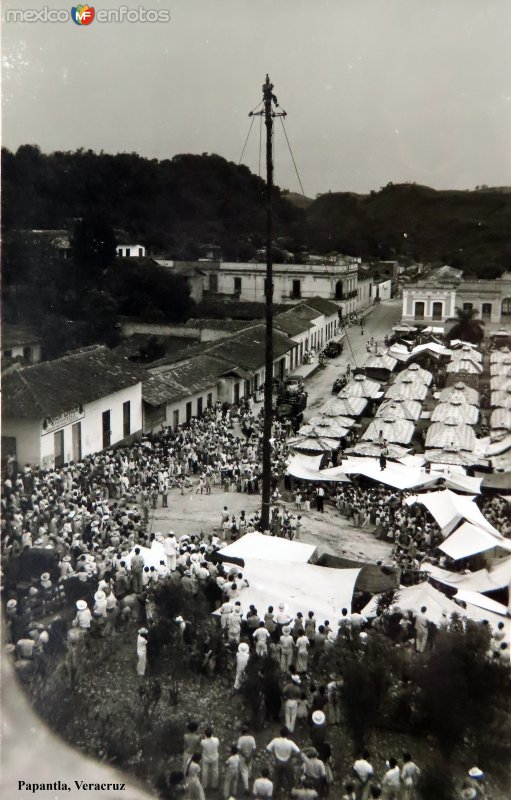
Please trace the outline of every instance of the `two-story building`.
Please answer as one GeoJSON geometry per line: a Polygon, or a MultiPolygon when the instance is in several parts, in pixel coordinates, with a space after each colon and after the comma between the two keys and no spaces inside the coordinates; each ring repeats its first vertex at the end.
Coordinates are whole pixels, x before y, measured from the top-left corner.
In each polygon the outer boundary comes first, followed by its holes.
{"type": "Polygon", "coordinates": [[[455,317],[457,303],[456,296],[457,290],[462,278],[462,271],[448,266],[444,266],[433,270],[422,278],[403,287],[402,319],[403,323],[418,323],[426,326],[434,323],[440,325],[450,318],[455,317]]]}
{"type": "Polygon", "coordinates": [[[430,272],[423,278],[410,283],[403,289],[403,303],[402,322],[413,322],[427,325],[435,323],[439,325],[456,316],[456,308],[476,310],[478,319],[488,324],[501,325],[511,325],[511,272],[506,272],[498,279],[463,279],[462,271],[445,266],[430,272]]]}
{"type": "MultiPolygon", "coordinates": [[[[359,259],[346,257],[336,263],[273,264],[273,299],[275,303],[297,303],[316,297],[335,301],[344,314],[354,311],[357,305],[357,286],[359,259]]],[[[266,283],[266,263],[246,263],[216,262],[200,265],[206,273],[204,288],[211,295],[223,295],[236,298],[243,302],[249,301],[264,302],[266,283]]]]}

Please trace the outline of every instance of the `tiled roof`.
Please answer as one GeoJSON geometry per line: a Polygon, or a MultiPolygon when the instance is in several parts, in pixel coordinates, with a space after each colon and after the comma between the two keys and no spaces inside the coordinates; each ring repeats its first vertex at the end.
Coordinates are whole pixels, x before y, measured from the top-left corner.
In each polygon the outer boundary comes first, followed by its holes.
{"type": "Polygon", "coordinates": [[[310,307],[318,311],[326,316],[337,314],[339,310],[339,306],[337,304],[330,300],[316,296],[316,297],[306,299],[305,304],[310,307]]]}
{"type": "MultiPolygon", "coordinates": [[[[209,350],[210,354],[223,358],[227,361],[247,369],[258,369],[264,366],[265,360],[265,325],[257,325],[217,344],[209,350]]],[[[279,358],[296,346],[284,333],[273,331],[273,354],[274,360],[279,358]]]]}
{"type": "Polygon", "coordinates": [[[235,332],[254,325],[260,324],[260,320],[245,320],[205,318],[189,318],[184,325],[185,328],[205,328],[213,330],[225,330],[231,332],[235,332]]]}
{"type": "Polygon", "coordinates": [[[174,402],[193,395],[216,385],[220,377],[237,369],[234,363],[204,353],[169,367],[163,367],[150,371],[144,380],[142,390],[143,400],[151,405],[156,406],[166,402],[174,402]]]}
{"type": "Polygon", "coordinates": [[[2,381],[3,385],[2,410],[4,416],[38,419],[59,414],[65,411],[93,401],[134,385],[141,381],[145,371],[125,359],[118,358],[105,347],[94,347],[51,361],[40,363],[5,374],[2,381]]]}
{"type": "Polygon", "coordinates": [[[274,327],[284,332],[290,336],[296,335],[308,331],[311,327],[311,322],[300,317],[286,312],[286,313],[277,315],[274,319],[274,327]]]}
{"type": "Polygon", "coordinates": [[[2,349],[8,349],[17,346],[22,346],[42,341],[39,336],[39,335],[27,327],[22,325],[3,323],[2,328],[2,349]]]}
{"type": "Polygon", "coordinates": [[[196,353],[197,340],[186,337],[171,336],[135,333],[125,339],[118,345],[114,348],[113,352],[120,357],[132,359],[137,359],[143,350],[148,345],[151,340],[156,340],[157,343],[165,348],[165,355],[160,358],[171,357],[172,362],[181,358],[187,358],[196,353]]]}

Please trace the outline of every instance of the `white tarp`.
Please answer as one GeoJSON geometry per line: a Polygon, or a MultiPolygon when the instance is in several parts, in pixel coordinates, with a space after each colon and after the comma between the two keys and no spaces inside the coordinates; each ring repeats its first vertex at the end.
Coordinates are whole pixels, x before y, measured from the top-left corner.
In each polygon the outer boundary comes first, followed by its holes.
{"type": "Polygon", "coordinates": [[[236,541],[228,545],[218,552],[222,555],[244,559],[263,559],[275,562],[307,563],[315,553],[316,549],[315,545],[292,541],[284,538],[265,535],[259,532],[254,532],[246,534],[236,541]]]}
{"type": "Polygon", "coordinates": [[[455,560],[468,557],[475,554],[499,547],[511,552],[511,540],[507,540],[502,537],[498,537],[473,524],[466,522],[451,534],[440,546],[438,547],[450,557],[455,560]]]}
{"type": "MultiPolygon", "coordinates": [[[[162,560],[166,563],[166,558],[164,548],[162,542],[153,541],[150,549],[139,545],[135,546],[140,549],[140,555],[142,555],[144,559],[144,566],[153,566],[157,568],[162,560]]],[[[126,567],[129,571],[131,568],[131,560],[136,551],[134,547],[126,558],[122,559],[125,561],[126,567]]]]}
{"type": "MultiPolygon", "coordinates": [[[[371,458],[343,459],[338,469],[347,475],[354,474],[359,474],[371,479],[401,490],[421,487],[429,485],[442,478],[442,474],[431,471],[430,475],[423,470],[388,461],[385,469],[381,470],[378,459],[371,458]]],[[[331,474],[334,470],[325,470],[326,474],[331,474]]]]}
{"type": "Polygon", "coordinates": [[[303,563],[258,559],[246,559],[242,573],[250,585],[242,590],[236,600],[240,600],[244,617],[250,605],[254,605],[262,618],[270,604],[276,611],[280,602],[284,603],[288,614],[293,619],[300,610],[306,618],[308,610],[313,610],[319,620],[329,619],[335,629],[342,607],[351,611],[353,592],[360,569],[335,569],[303,563]]]}
{"type": "Polygon", "coordinates": [[[474,501],[474,496],[460,495],[447,489],[443,491],[426,493],[407,498],[405,501],[409,506],[416,502],[423,504],[432,515],[444,534],[448,535],[463,518],[497,537],[502,538],[502,534],[486,519],[474,501]]]}
{"type": "Polygon", "coordinates": [[[334,470],[319,470],[319,464],[322,460],[322,456],[310,458],[310,461],[316,460],[317,464],[307,463],[302,460],[302,454],[296,454],[289,459],[287,469],[287,474],[301,480],[337,482],[349,482],[349,478],[335,467],[335,475],[330,474],[334,470]]]}
{"type": "MultiPolygon", "coordinates": [[[[465,617],[465,611],[426,581],[413,586],[400,588],[394,596],[394,603],[403,611],[420,612],[422,606],[426,607],[425,617],[436,625],[445,619],[444,613],[449,618],[454,613],[465,617]]],[[[363,616],[369,617],[376,616],[378,596],[374,596],[361,612],[363,616]]]]}
{"type": "Polygon", "coordinates": [[[441,583],[456,589],[461,589],[478,592],[486,592],[493,591],[508,585],[508,581],[502,582],[497,579],[493,579],[491,573],[486,569],[477,570],[476,572],[467,571],[458,573],[447,570],[424,561],[420,566],[420,571],[426,573],[432,578],[441,583]]]}
{"type": "Polygon", "coordinates": [[[466,603],[468,603],[477,607],[505,617],[507,616],[507,607],[487,597],[479,592],[469,590],[459,589],[456,594],[456,599],[466,603]]]}

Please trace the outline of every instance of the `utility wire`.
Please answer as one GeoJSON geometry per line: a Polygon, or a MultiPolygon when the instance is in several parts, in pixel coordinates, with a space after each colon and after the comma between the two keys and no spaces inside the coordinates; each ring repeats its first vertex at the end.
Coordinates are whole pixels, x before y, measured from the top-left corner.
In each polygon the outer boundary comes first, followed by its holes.
{"type": "Polygon", "coordinates": [[[252,115],[251,122],[249,128],[249,130],[244,144],[240,158],[238,163],[238,167],[240,165],[243,158],[248,141],[252,128],[255,117],[253,116],[252,115]]]}
{"type": "Polygon", "coordinates": [[[261,164],[262,142],[262,127],[263,121],[261,115],[260,120],[259,142],[259,177],[261,177],[261,164]]]}
{"type": "Polygon", "coordinates": [[[303,187],[297,167],[291,146],[289,140],[285,126],[283,117],[281,115],[280,119],[285,136],[286,140],[291,156],[294,167],[299,183],[303,195],[305,198],[305,193],[303,187]]]}

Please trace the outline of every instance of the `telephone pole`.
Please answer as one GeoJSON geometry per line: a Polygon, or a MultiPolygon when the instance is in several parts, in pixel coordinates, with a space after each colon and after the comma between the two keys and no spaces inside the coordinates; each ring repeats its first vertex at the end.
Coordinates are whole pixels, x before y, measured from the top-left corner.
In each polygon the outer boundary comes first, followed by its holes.
{"type": "Polygon", "coordinates": [[[284,111],[276,112],[273,107],[278,108],[277,98],[273,93],[273,86],[268,75],[262,88],[263,96],[263,110],[255,113],[251,112],[248,116],[264,116],[266,131],[266,270],[265,293],[265,373],[264,396],[264,412],[262,466],[263,471],[262,485],[261,526],[262,532],[270,528],[270,518],[272,463],[272,448],[271,444],[272,434],[273,404],[272,400],[273,390],[273,257],[272,249],[273,233],[273,119],[278,116],[287,116],[284,111]]]}

